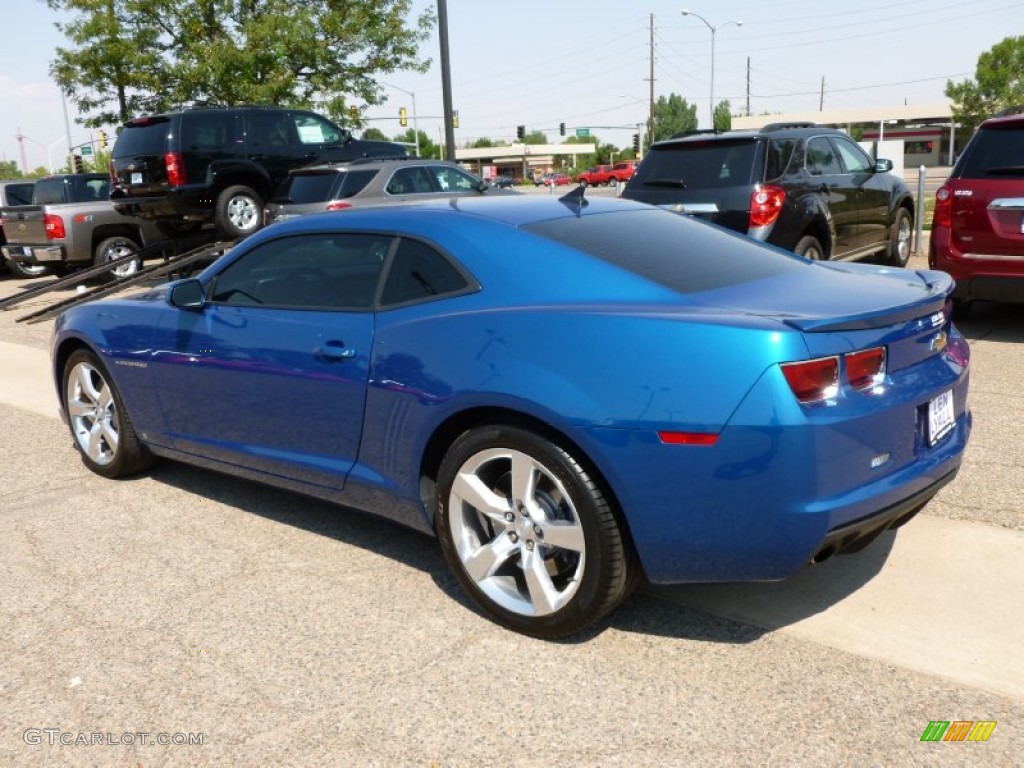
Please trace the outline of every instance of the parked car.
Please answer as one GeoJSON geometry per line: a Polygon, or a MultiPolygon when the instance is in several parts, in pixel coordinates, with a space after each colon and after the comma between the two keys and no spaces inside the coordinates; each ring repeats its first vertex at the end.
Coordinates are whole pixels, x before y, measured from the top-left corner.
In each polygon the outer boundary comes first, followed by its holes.
{"type": "Polygon", "coordinates": [[[562,198],[516,196],[449,200],[311,215],[274,225],[244,241],[200,274],[135,297],[90,302],[64,311],[52,341],[52,365],[62,410],[85,466],[104,477],[130,476],[161,456],[198,464],[360,508],[436,536],[456,579],[485,614],[506,627],[544,638],[575,633],[601,619],[625,598],[639,573],[656,583],[784,579],[811,562],[864,547],[882,531],[905,523],[957,474],[972,425],[968,401],[969,351],[945,309],[954,283],[945,273],[813,262],[654,207],[617,199],[581,201],[570,194],[562,198]]]}
{"type": "Polygon", "coordinates": [[[168,235],[213,221],[221,236],[232,239],[248,235],[262,227],[264,203],[292,169],[314,163],[347,161],[367,156],[406,156],[404,146],[388,142],[359,140],[321,115],[303,110],[268,107],[227,107],[194,109],[138,118],[123,125],[112,150],[111,171],[113,179],[111,198],[119,212],[158,221],[168,235]]]}
{"type": "Polygon", "coordinates": [[[963,308],[976,299],[1019,302],[1024,301],[1024,117],[1024,108],[1016,107],[983,122],[965,147],[947,180],[937,191],[929,248],[929,266],[952,274],[956,281],[955,299],[963,308]]]}
{"type": "Polygon", "coordinates": [[[589,168],[577,176],[577,182],[584,187],[591,186],[607,185],[611,176],[612,165],[599,165],[594,167],[589,168]]]}
{"type": "Polygon", "coordinates": [[[565,173],[555,172],[557,173],[546,173],[541,177],[537,186],[542,185],[550,187],[564,186],[572,184],[571,178],[565,173]]]}
{"type": "Polygon", "coordinates": [[[377,204],[466,196],[519,194],[505,189],[495,188],[450,162],[438,160],[406,159],[393,160],[365,159],[348,163],[313,166],[292,171],[266,207],[267,224],[300,215],[327,210],[339,210],[377,204]]]}
{"type": "Polygon", "coordinates": [[[506,175],[499,175],[501,176],[496,176],[489,179],[487,181],[490,186],[504,189],[508,189],[516,185],[516,181],[512,176],[506,175]]]}
{"type": "Polygon", "coordinates": [[[850,137],[840,131],[807,123],[776,123],[759,130],[687,135],[653,144],[623,191],[623,197],[647,202],[707,220],[812,259],[848,260],[882,256],[889,264],[904,266],[909,260],[914,210],[911,192],[903,180],[890,173],[892,161],[871,159],[850,137]]]}
{"type": "MultiPolygon", "coordinates": [[[[105,174],[60,174],[38,180],[32,187],[30,204],[0,208],[8,240],[0,249],[7,266],[16,276],[29,278],[73,268],[103,264],[128,255],[164,238],[153,223],[116,213],[109,200],[110,178],[105,174]]],[[[106,279],[131,275],[139,269],[139,260],[130,260],[113,267],[106,275],[106,279]]]]}
{"type": "MultiPolygon", "coordinates": [[[[6,239],[2,214],[2,207],[30,205],[34,181],[28,180],[0,180],[0,248],[7,243],[6,239]]],[[[0,270],[5,269],[6,260],[0,257],[0,270]]]]}
{"type": "Polygon", "coordinates": [[[609,173],[608,181],[607,182],[609,186],[616,187],[620,184],[625,184],[634,175],[637,165],[637,161],[633,160],[628,160],[617,163],[613,165],[609,173]]]}

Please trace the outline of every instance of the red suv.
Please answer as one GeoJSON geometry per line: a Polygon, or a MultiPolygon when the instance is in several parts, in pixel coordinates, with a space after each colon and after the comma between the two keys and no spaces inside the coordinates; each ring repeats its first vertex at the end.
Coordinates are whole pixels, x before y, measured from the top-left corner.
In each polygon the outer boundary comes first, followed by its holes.
{"type": "Polygon", "coordinates": [[[957,283],[954,299],[964,308],[974,299],[1024,302],[1024,107],[1014,107],[982,123],[963,151],[947,180],[937,192],[930,242],[929,266],[951,274],[957,283]]]}

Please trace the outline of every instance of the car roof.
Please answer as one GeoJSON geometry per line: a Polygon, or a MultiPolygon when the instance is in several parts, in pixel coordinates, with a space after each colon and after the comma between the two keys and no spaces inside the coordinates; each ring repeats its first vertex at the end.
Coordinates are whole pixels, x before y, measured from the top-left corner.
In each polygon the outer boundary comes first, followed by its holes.
{"type": "Polygon", "coordinates": [[[289,175],[300,175],[332,172],[345,172],[351,170],[369,168],[381,168],[385,169],[405,166],[440,165],[464,170],[456,163],[444,160],[399,156],[394,157],[371,157],[345,161],[322,163],[300,167],[289,171],[289,175]]]}
{"type": "Polygon", "coordinates": [[[1024,124],[1024,106],[1006,108],[995,115],[982,122],[981,127],[999,127],[1009,125],[1024,124]]]}
{"type": "Polygon", "coordinates": [[[757,129],[749,129],[722,131],[703,130],[680,133],[670,138],[656,142],[653,146],[722,141],[753,140],[764,138],[799,138],[817,135],[848,135],[840,130],[827,126],[806,122],[794,122],[792,123],[770,123],[757,129]]]}
{"type": "Polygon", "coordinates": [[[594,198],[579,206],[565,200],[570,194],[560,198],[552,196],[511,196],[460,198],[438,198],[410,203],[391,204],[350,209],[343,212],[328,212],[305,215],[276,224],[248,239],[261,238],[263,232],[270,232],[271,236],[283,234],[286,230],[291,233],[321,231],[343,225],[345,229],[402,229],[401,224],[425,223],[429,220],[439,221],[439,217],[460,216],[476,218],[514,227],[523,227],[537,222],[565,218],[606,214],[630,210],[654,210],[648,205],[620,198],[594,198]]]}

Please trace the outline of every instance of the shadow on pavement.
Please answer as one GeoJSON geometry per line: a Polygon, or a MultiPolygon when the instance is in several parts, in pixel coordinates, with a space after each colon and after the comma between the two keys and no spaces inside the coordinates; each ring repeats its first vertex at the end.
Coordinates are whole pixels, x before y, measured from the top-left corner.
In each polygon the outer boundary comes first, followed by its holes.
{"type": "MultiPolygon", "coordinates": [[[[825,610],[859,589],[879,572],[890,553],[895,534],[888,531],[863,551],[853,555],[839,556],[804,570],[785,582],[746,584],[658,586],[644,584],[607,620],[589,631],[563,641],[570,644],[586,642],[607,629],[712,642],[750,643],[768,632],[825,610]]],[[[164,461],[150,473],[153,480],[256,515],[378,554],[429,574],[441,591],[464,608],[478,613],[447,568],[436,542],[430,537],[378,517],[336,505],[183,464],[164,461]]]]}
{"type": "Polygon", "coordinates": [[[964,336],[970,341],[992,341],[1016,343],[1024,341],[1024,304],[1014,304],[978,301],[973,303],[966,314],[955,318],[956,325],[964,336]]]}

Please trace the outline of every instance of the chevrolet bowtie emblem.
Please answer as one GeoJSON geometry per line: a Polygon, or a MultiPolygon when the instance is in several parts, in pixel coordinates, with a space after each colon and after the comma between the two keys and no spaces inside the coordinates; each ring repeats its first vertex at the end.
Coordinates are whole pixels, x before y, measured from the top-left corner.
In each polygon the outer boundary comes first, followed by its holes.
{"type": "Polygon", "coordinates": [[[945,332],[941,332],[931,339],[930,345],[931,351],[942,351],[947,345],[947,335],[945,332]]]}

